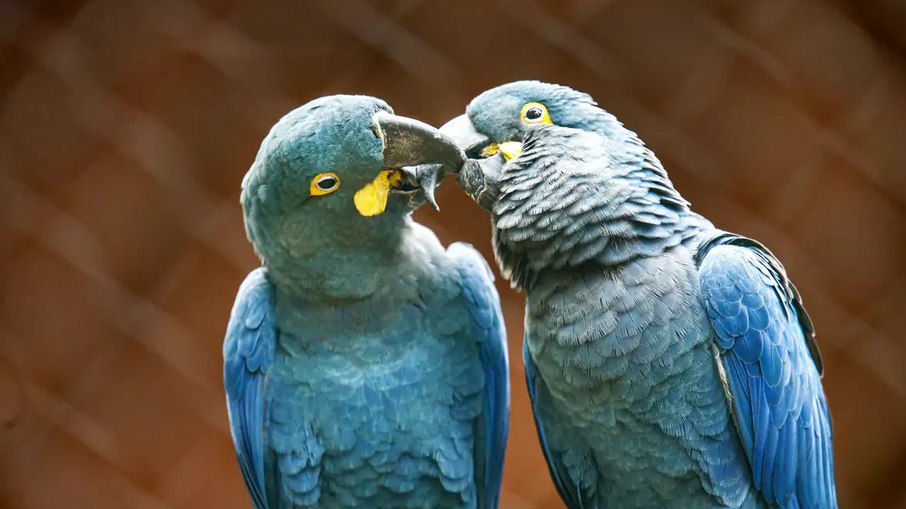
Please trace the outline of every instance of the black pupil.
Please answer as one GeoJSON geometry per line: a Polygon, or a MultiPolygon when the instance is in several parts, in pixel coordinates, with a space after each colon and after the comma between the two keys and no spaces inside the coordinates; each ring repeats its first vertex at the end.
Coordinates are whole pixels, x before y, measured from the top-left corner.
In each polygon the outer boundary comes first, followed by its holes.
{"type": "Polygon", "coordinates": [[[332,177],[326,177],[321,179],[317,183],[318,187],[324,190],[328,190],[333,188],[336,184],[337,180],[332,177]]]}
{"type": "Polygon", "coordinates": [[[543,114],[540,108],[534,107],[529,109],[526,113],[526,118],[530,120],[536,120],[541,118],[543,114]]]}

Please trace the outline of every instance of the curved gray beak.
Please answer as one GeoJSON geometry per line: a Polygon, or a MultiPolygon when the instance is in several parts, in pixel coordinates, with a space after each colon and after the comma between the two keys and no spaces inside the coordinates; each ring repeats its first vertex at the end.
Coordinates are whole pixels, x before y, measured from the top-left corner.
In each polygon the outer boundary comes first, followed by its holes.
{"type": "Polygon", "coordinates": [[[395,115],[381,111],[374,115],[375,132],[382,141],[384,161],[383,167],[393,169],[399,169],[407,180],[420,188],[425,199],[435,210],[439,210],[434,193],[439,180],[447,173],[458,173],[466,159],[465,154],[455,141],[428,124],[409,118],[395,115]]]}
{"type": "Polygon", "coordinates": [[[503,151],[494,156],[484,157],[482,153],[490,144],[490,139],[477,131],[474,125],[467,115],[463,114],[449,121],[440,128],[441,132],[453,139],[468,156],[477,159],[469,159],[462,167],[457,177],[458,184],[473,200],[486,210],[491,211],[497,200],[499,192],[502,169],[506,162],[503,151]]]}
{"type": "Polygon", "coordinates": [[[465,155],[456,142],[433,127],[417,120],[380,111],[374,115],[373,119],[376,133],[381,140],[383,146],[384,168],[397,169],[407,166],[415,166],[425,164],[440,164],[451,167],[455,173],[465,161],[465,155]]]}
{"type": "Polygon", "coordinates": [[[440,128],[440,132],[455,141],[458,146],[467,154],[475,155],[487,146],[490,141],[488,137],[480,133],[475,129],[474,125],[467,115],[463,114],[450,120],[440,128]]]}

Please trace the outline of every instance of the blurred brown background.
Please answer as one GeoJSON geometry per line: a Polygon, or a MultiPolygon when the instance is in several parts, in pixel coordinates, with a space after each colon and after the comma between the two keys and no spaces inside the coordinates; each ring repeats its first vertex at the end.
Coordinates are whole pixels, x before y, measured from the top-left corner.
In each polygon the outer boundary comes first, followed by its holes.
{"type": "MultiPolygon", "coordinates": [[[[0,506],[12,508],[250,508],[229,439],[221,380],[221,341],[238,283],[258,263],[244,237],[238,200],[239,183],[267,130],[284,112],[316,96],[341,92],[369,93],[387,99],[399,113],[439,124],[462,111],[468,100],[482,90],[514,79],[535,78],[564,83],[589,92],[653,146],[694,208],[722,227],[761,239],[779,255],[799,286],[817,325],[827,369],[824,381],[835,419],[838,492],[842,508],[906,507],[906,341],[906,273],[903,269],[906,201],[906,4],[896,0],[787,2],[783,1],[400,1],[100,0],[34,2],[1,0],[0,10],[0,506]]],[[[503,500],[505,508],[561,508],[539,454],[525,393],[521,356],[522,297],[498,281],[508,319],[512,357],[513,417],[503,500]]],[[[449,182],[438,196],[444,212],[420,211],[417,216],[446,242],[465,238],[490,255],[488,219],[449,182]]]]}

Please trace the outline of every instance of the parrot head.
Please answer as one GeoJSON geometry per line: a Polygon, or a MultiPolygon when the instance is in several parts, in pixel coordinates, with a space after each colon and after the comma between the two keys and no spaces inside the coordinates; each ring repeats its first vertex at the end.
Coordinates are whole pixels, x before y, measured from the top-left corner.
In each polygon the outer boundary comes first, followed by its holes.
{"type": "Polygon", "coordinates": [[[446,165],[459,168],[465,157],[455,143],[427,124],[394,114],[388,103],[372,97],[338,95],[316,99],[290,112],[277,122],[263,141],[254,162],[243,180],[241,198],[248,236],[267,266],[293,265],[292,260],[315,263],[314,258],[335,256],[342,251],[394,250],[394,241],[411,212],[427,200],[432,203],[437,174],[423,170],[446,165]]]}
{"type": "Polygon", "coordinates": [[[445,124],[440,130],[458,142],[469,158],[456,176],[460,187],[493,216],[495,254],[504,276],[518,288],[530,285],[542,270],[578,266],[591,260],[610,265],[624,262],[648,249],[657,250],[681,238],[671,230],[688,211],[688,204],[674,188],[660,162],[632,131],[624,127],[614,116],[599,107],[590,96],[567,87],[533,81],[506,84],[480,94],[467,106],[466,113],[445,124]]]}
{"type": "MultiPolygon", "coordinates": [[[[469,159],[461,168],[457,178],[461,188],[483,207],[489,210],[497,200],[502,172],[506,163],[522,154],[524,141],[533,135],[537,137],[543,131],[552,132],[565,130],[597,136],[609,143],[626,147],[641,147],[642,143],[634,133],[626,128],[612,115],[599,107],[590,95],[565,86],[535,81],[519,81],[502,85],[481,93],[468,104],[466,113],[447,122],[440,131],[457,142],[469,159]]],[[[577,156],[567,144],[562,144],[555,153],[563,157],[577,156]]]]}
{"type": "Polygon", "coordinates": [[[614,117],[598,107],[595,101],[589,95],[564,86],[535,81],[519,81],[499,86],[482,93],[470,102],[464,115],[454,118],[441,128],[441,132],[456,140],[469,157],[485,157],[500,153],[508,160],[520,154],[523,136],[528,130],[540,125],[553,125],[591,131],[603,131],[620,126],[614,117]]]}

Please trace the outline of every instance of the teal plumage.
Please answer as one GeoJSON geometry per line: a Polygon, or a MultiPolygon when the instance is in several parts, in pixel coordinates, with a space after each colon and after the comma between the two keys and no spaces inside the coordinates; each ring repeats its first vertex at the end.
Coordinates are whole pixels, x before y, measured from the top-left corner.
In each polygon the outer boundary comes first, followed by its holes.
{"type": "Polygon", "coordinates": [[[353,195],[384,169],[390,137],[378,133],[376,114],[393,114],[384,102],[368,97],[336,96],[311,102],[285,116],[268,135],[242,186],[247,233],[265,265],[248,275],[236,298],[224,345],[224,375],[231,429],[241,470],[256,509],[365,507],[372,508],[496,508],[499,496],[509,399],[505,337],[498,298],[486,263],[472,247],[458,243],[444,249],[431,231],[412,221],[409,212],[425,200],[415,190],[391,190],[385,213],[366,218],[357,213],[353,195]],[[336,174],[341,186],[329,195],[312,195],[310,185],[314,177],[327,171],[336,174]]]}
{"type": "Polygon", "coordinates": [[[493,143],[522,142],[521,154],[507,162],[501,155],[468,161],[458,177],[463,189],[492,213],[495,254],[503,275],[526,294],[526,328],[524,360],[537,428],[553,481],[568,508],[731,507],[836,508],[829,412],[820,381],[821,365],[810,322],[796,291],[778,260],[758,242],[721,231],[695,212],[674,188],[658,159],[640,140],[588,96],[565,87],[535,82],[516,82],[482,93],[467,107],[467,113],[440,130],[454,136],[473,157],[493,143]]]}

